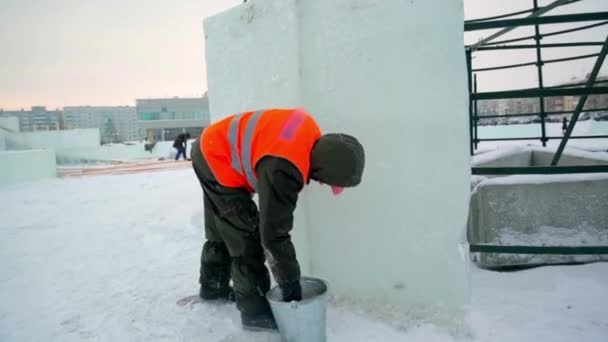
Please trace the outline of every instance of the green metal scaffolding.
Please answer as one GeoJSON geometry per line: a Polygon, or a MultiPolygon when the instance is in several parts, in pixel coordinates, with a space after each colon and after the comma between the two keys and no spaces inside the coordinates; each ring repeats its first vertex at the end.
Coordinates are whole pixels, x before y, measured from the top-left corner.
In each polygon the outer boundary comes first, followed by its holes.
{"type": "MultiPolygon", "coordinates": [[[[470,138],[470,154],[474,155],[479,143],[483,141],[540,140],[545,147],[549,140],[561,140],[550,166],[530,167],[472,167],[472,175],[552,174],[591,173],[608,172],[608,165],[598,165],[558,166],[563,151],[569,139],[608,138],[608,135],[593,135],[571,136],[589,95],[608,94],[608,80],[597,81],[597,76],[608,52],[608,35],[604,41],[591,41],[552,43],[540,43],[543,38],[591,29],[608,24],[608,12],[581,13],[549,16],[543,15],[556,8],[578,2],[582,0],[557,0],[546,6],[539,7],[538,0],[532,0],[532,8],[525,10],[484,18],[466,21],[464,25],[465,31],[496,29],[500,30],[474,44],[465,47],[468,75],[470,138]],[[499,118],[539,116],[542,136],[483,139],[478,138],[479,115],[478,100],[510,99],[513,98],[539,98],[539,112],[483,116],[483,118],[499,118]],[[477,73],[495,70],[518,68],[535,65],[538,78],[538,86],[534,88],[487,92],[478,92],[477,73]],[[579,59],[596,59],[586,81],[547,87],[544,83],[543,65],[553,63],[559,63],[579,59]],[[501,50],[535,49],[537,60],[482,68],[474,68],[472,63],[475,52],[501,50]],[[542,59],[543,49],[580,47],[582,46],[602,48],[597,53],[554,59],[542,59]],[[544,98],[553,96],[580,96],[576,106],[573,111],[547,111],[544,98]],[[572,116],[563,137],[551,136],[547,135],[546,118],[553,115],[571,114],[572,116]],[[573,28],[545,33],[541,33],[540,26],[544,24],[571,23],[587,22],[598,21],[573,28]],[[510,39],[496,40],[519,26],[534,26],[534,35],[526,36],[510,39]],[[534,44],[512,44],[512,43],[534,40],[534,44]],[[527,17],[513,18],[511,18],[527,14],[527,17]]],[[[608,254],[608,246],[569,247],[565,246],[506,246],[487,244],[473,244],[469,246],[470,252],[525,254],[593,255],[608,254]]],[[[584,112],[608,111],[608,108],[595,108],[584,112]]]]}
{"type": "MultiPolygon", "coordinates": [[[[541,40],[546,37],[557,36],[573,32],[585,30],[608,24],[608,12],[583,13],[549,16],[542,15],[558,7],[581,1],[582,0],[558,0],[544,7],[538,7],[538,0],[532,0],[534,6],[530,9],[491,17],[465,21],[464,30],[470,31],[500,28],[501,30],[474,44],[465,47],[468,73],[470,137],[470,152],[473,156],[481,141],[540,140],[545,147],[549,140],[561,140],[551,165],[557,165],[569,139],[608,138],[608,135],[572,136],[572,132],[577,122],[589,95],[608,94],[608,80],[597,81],[597,76],[608,51],[608,35],[604,41],[591,41],[542,44],[541,40]],[[496,70],[517,68],[536,65],[538,80],[538,87],[534,88],[489,92],[478,92],[476,73],[496,70]],[[480,139],[477,134],[480,119],[522,117],[536,116],[540,117],[541,137],[519,137],[480,139]],[[595,62],[589,76],[585,82],[581,82],[547,87],[544,83],[543,65],[582,59],[594,59],[595,62]],[[494,115],[479,117],[478,100],[507,99],[512,98],[539,98],[539,112],[494,115]],[[472,62],[474,53],[484,51],[501,51],[515,49],[534,49],[536,53],[536,60],[532,61],[482,68],[474,68],[472,62]],[[588,54],[555,59],[542,59],[542,49],[578,47],[582,46],[602,47],[598,53],[588,54]],[[580,96],[575,109],[571,111],[557,111],[549,112],[545,107],[545,98],[554,96],[580,96]],[[546,128],[547,116],[560,115],[572,113],[568,128],[563,137],[548,136],[546,128]],[[540,34],[540,26],[546,24],[586,22],[587,21],[601,21],[569,29],[540,34]],[[520,26],[534,26],[535,35],[503,40],[496,39],[520,26]],[[534,44],[509,44],[533,39],[534,44]],[[510,17],[529,13],[528,17],[518,18],[510,17]]],[[[608,108],[596,108],[585,112],[608,111],[608,108]]]]}

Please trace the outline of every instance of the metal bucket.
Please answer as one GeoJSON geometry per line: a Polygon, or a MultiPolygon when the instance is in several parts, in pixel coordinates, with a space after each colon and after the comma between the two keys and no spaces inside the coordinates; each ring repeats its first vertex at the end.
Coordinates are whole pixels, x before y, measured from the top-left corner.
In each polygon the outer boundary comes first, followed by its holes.
{"type": "Polygon", "coordinates": [[[326,341],[326,308],[328,285],[323,280],[309,277],[302,277],[300,281],[302,289],[302,300],[289,302],[289,303],[282,301],[282,297],[281,289],[277,286],[270,290],[266,296],[269,302],[283,340],[287,342],[322,342],[326,341]]]}

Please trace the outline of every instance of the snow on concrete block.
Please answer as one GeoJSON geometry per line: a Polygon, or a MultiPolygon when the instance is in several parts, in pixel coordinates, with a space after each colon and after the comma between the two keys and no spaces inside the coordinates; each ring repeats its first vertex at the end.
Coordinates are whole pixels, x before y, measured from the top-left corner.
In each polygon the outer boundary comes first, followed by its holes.
{"type": "MultiPolygon", "coordinates": [[[[559,162],[560,166],[592,165],[608,165],[608,153],[604,152],[590,152],[582,150],[569,148],[564,150],[559,162]]],[[[555,155],[555,150],[551,150],[540,148],[534,148],[533,157],[533,165],[540,166],[546,166],[550,165],[555,155]]]]}
{"type": "MultiPolygon", "coordinates": [[[[537,166],[550,166],[556,152],[556,147],[522,146],[507,147],[499,148],[495,150],[479,154],[472,157],[472,166],[477,167],[514,167],[537,166]]],[[[603,165],[608,164],[608,153],[604,152],[591,152],[575,148],[566,148],[563,153],[559,162],[559,166],[594,165],[603,165]]]]}
{"type": "Polygon", "coordinates": [[[56,166],[55,153],[51,150],[26,150],[22,151],[0,151],[0,186],[16,183],[48,178],[52,178],[56,177],[56,166]]]}
{"type": "Polygon", "coordinates": [[[257,0],[205,20],[208,79],[212,118],[216,120],[233,112],[278,106],[303,106],[316,118],[324,132],[343,132],[356,136],[366,148],[366,168],[362,185],[333,198],[328,187],[313,184],[302,193],[296,214],[294,240],[303,273],[328,280],[333,295],[370,299],[407,308],[417,305],[424,307],[461,308],[469,299],[469,277],[463,243],[468,209],[470,167],[468,152],[466,67],[463,49],[463,7],[458,1],[336,0],[283,1],[257,0]]]}
{"type": "Polygon", "coordinates": [[[520,167],[531,166],[533,162],[533,150],[531,147],[523,146],[513,146],[515,147],[503,148],[473,156],[471,163],[473,167],[520,167]]]}

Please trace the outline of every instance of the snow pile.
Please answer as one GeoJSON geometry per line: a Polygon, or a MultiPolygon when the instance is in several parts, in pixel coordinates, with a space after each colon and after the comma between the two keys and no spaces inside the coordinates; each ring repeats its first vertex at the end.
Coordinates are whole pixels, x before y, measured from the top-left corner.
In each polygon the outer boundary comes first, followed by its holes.
{"type": "Polygon", "coordinates": [[[566,174],[544,175],[518,175],[490,178],[478,183],[478,185],[488,186],[493,185],[506,185],[529,184],[539,184],[562,183],[569,183],[587,181],[597,181],[608,180],[608,173],[582,173],[578,174],[566,174]]]}
{"type": "Polygon", "coordinates": [[[481,166],[485,166],[484,164],[492,163],[499,160],[508,158],[513,156],[528,153],[529,155],[532,150],[532,146],[505,146],[505,147],[494,149],[496,150],[486,150],[481,153],[475,155],[471,157],[471,163],[473,167],[481,166]]]}
{"type": "MultiPolygon", "coordinates": [[[[0,188],[0,197],[0,341],[241,341],[245,342],[280,341],[276,334],[242,332],[238,313],[234,305],[203,304],[179,307],[174,303],[181,298],[196,293],[200,251],[203,241],[202,193],[191,169],[158,173],[49,180],[0,188]]],[[[602,302],[608,292],[608,263],[581,266],[544,268],[515,273],[496,273],[473,268],[473,299],[466,316],[466,326],[438,324],[415,310],[404,311],[363,301],[332,298],[328,308],[328,341],[431,341],[442,342],[465,341],[528,342],[605,341],[608,334],[608,307],[602,302]]]]}
{"type": "MultiPolygon", "coordinates": [[[[546,166],[544,165],[516,165],[522,160],[526,160],[530,155],[530,164],[537,164],[532,156],[533,153],[550,153],[552,158],[557,149],[553,147],[543,147],[531,145],[517,145],[511,146],[507,145],[491,150],[486,150],[471,157],[471,162],[472,166],[488,166],[502,160],[509,160],[508,166],[546,166]]],[[[563,152],[563,157],[567,156],[590,160],[592,162],[600,163],[604,162],[608,163],[608,153],[599,151],[590,151],[574,147],[566,147],[563,152]]],[[[563,165],[563,159],[560,165],[563,165]]]]}
{"type": "MultiPolygon", "coordinates": [[[[604,151],[591,151],[579,148],[573,147],[565,148],[563,153],[567,155],[583,158],[593,159],[608,162],[608,150],[604,151]]],[[[543,151],[547,150],[540,147],[534,147],[534,150],[543,151]]],[[[554,153],[554,150],[550,151],[554,153]]]]}

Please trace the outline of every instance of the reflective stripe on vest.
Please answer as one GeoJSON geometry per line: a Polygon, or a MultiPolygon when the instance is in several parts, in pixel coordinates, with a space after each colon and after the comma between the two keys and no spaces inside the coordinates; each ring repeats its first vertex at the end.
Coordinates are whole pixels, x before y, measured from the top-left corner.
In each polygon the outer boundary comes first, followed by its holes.
{"type": "Polygon", "coordinates": [[[243,114],[236,115],[231,122],[228,133],[228,138],[231,148],[231,166],[239,175],[243,176],[243,171],[244,169],[246,179],[253,190],[257,192],[257,178],[251,162],[252,144],[253,133],[254,133],[257,122],[264,111],[262,110],[258,110],[250,117],[245,128],[244,136],[241,142],[241,155],[238,154],[238,133],[239,123],[243,114]]]}

